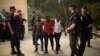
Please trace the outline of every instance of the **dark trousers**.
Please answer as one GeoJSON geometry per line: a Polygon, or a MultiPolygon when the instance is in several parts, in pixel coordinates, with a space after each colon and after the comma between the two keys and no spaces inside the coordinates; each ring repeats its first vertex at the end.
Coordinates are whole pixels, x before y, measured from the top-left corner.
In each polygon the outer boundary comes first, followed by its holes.
{"type": "Polygon", "coordinates": [[[35,32],[34,30],[32,35],[33,45],[35,45],[35,32]]]}
{"type": "Polygon", "coordinates": [[[7,29],[5,31],[5,38],[8,40],[12,39],[11,38],[10,31],[11,30],[7,29]]]}
{"type": "Polygon", "coordinates": [[[48,39],[49,37],[52,49],[53,50],[54,43],[53,39],[53,35],[54,34],[50,33],[45,32],[44,34],[45,44],[45,51],[48,52],[48,39]]]}
{"type": "Polygon", "coordinates": [[[88,38],[88,33],[86,31],[82,31],[80,34],[80,42],[79,51],[81,55],[82,56],[83,56],[85,50],[87,38],[88,38]]]}
{"type": "Polygon", "coordinates": [[[74,32],[70,32],[69,35],[70,44],[71,52],[71,56],[73,56],[78,55],[77,42],[77,34],[74,32]]]}
{"type": "Polygon", "coordinates": [[[40,37],[41,45],[41,51],[43,51],[43,33],[41,32],[36,31],[35,34],[35,49],[38,50],[38,40],[40,37]]]}
{"type": "Polygon", "coordinates": [[[21,40],[25,39],[24,38],[25,30],[25,26],[23,24],[21,31],[20,36],[21,34],[21,40]]]}
{"type": "Polygon", "coordinates": [[[59,33],[55,33],[55,37],[56,45],[56,51],[59,51],[60,49],[60,45],[59,41],[60,43],[61,32],[59,33]]]}
{"type": "Polygon", "coordinates": [[[12,52],[16,52],[17,49],[18,54],[19,53],[21,53],[20,48],[20,36],[18,32],[14,32],[14,35],[11,35],[11,46],[12,52]],[[16,50],[15,49],[16,47],[16,50]]]}
{"type": "Polygon", "coordinates": [[[4,42],[6,38],[5,37],[5,31],[2,29],[0,29],[0,39],[3,43],[4,42]]]}
{"type": "Polygon", "coordinates": [[[87,45],[90,46],[91,44],[90,40],[92,39],[92,33],[90,33],[87,40],[87,45]]]}

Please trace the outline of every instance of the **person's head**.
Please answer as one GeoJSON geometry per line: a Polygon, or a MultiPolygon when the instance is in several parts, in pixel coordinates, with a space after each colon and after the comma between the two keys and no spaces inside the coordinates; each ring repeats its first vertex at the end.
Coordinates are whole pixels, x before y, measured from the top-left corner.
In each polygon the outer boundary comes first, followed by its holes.
{"type": "Polygon", "coordinates": [[[69,12],[76,11],[76,5],[70,5],[68,8],[69,12]]]}
{"type": "Polygon", "coordinates": [[[15,13],[16,11],[16,10],[15,6],[11,6],[9,9],[11,13],[15,13]]]}
{"type": "Polygon", "coordinates": [[[17,10],[17,14],[18,16],[22,16],[22,11],[21,10],[17,10]]]}
{"type": "Polygon", "coordinates": [[[36,16],[36,12],[34,10],[32,13],[32,16],[36,16]]]}
{"type": "Polygon", "coordinates": [[[59,20],[60,19],[60,15],[56,15],[56,19],[59,20]]]}
{"type": "Polygon", "coordinates": [[[2,10],[5,11],[5,9],[2,10]]]}
{"type": "Polygon", "coordinates": [[[46,20],[50,20],[50,16],[46,16],[46,20]]]}
{"type": "Polygon", "coordinates": [[[88,10],[87,6],[85,5],[84,4],[81,8],[81,12],[87,14],[88,10]]]}
{"type": "Polygon", "coordinates": [[[36,20],[39,22],[41,22],[41,19],[39,18],[36,20]]]}

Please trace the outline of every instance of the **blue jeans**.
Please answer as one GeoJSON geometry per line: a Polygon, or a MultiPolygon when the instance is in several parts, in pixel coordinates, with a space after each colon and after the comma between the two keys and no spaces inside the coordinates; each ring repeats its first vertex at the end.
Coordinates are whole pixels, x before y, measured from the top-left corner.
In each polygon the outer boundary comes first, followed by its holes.
{"type": "Polygon", "coordinates": [[[37,43],[39,38],[40,38],[41,44],[41,50],[43,50],[43,33],[38,31],[36,31],[35,34],[35,49],[38,50],[38,43],[37,43]]]}

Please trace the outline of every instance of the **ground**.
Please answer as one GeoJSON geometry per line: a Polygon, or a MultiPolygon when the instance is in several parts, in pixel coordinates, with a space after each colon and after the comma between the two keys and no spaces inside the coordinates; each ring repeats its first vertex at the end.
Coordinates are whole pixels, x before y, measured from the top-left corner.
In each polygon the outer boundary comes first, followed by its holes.
{"type": "MultiPolygon", "coordinates": [[[[62,34],[61,41],[60,40],[61,48],[61,49],[58,55],[55,54],[54,51],[52,51],[50,43],[48,47],[49,47],[49,53],[48,54],[44,54],[44,52],[41,52],[39,49],[38,53],[34,53],[34,46],[32,44],[32,35],[31,37],[32,33],[30,32],[29,31],[28,35],[26,35],[24,40],[22,41],[21,42],[21,49],[24,54],[26,55],[24,56],[70,56],[70,52],[69,43],[69,37],[68,36],[64,36],[64,34],[62,34]]],[[[95,36],[94,36],[92,40],[91,41],[92,44],[90,45],[94,46],[92,48],[86,47],[86,49],[84,55],[85,56],[100,56],[100,39],[95,36]]],[[[15,55],[11,55],[10,53],[11,51],[10,47],[10,43],[11,42],[7,41],[3,43],[1,41],[0,44],[0,56],[17,56],[15,55]]],[[[39,48],[40,50],[40,45],[39,48]]],[[[40,43],[40,42],[39,41],[39,43],[40,43]]]]}

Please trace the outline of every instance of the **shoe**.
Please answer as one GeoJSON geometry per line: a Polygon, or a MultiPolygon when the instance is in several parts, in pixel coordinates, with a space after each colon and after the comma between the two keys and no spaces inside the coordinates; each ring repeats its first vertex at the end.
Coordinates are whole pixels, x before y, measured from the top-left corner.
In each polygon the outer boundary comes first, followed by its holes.
{"type": "Polygon", "coordinates": [[[43,51],[43,49],[40,50],[43,51]]]}
{"type": "Polygon", "coordinates": [[[17,54],[17,52],[13,51],[15,52],[11,52],[11,54],[17,54]]]}
{"type": "Polygon", "coordinates": [[[35,54],[38,50],[34,50],[35,54]]]}
{"type": "Polygon", "coordinates": [[[47,54],[49,52],[46,51],[43,53],[47,54]]]}
{"type": "Polygon", "coordinates": [[[22,53],[18,53],[17,56],[26,56],[22,53]]]}
{"type": "Polygon", "coordinates": [[[92,46],[90,45],[88,45],[86,46],[92,48],[92,46]]]}

